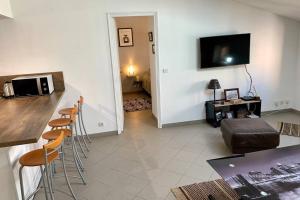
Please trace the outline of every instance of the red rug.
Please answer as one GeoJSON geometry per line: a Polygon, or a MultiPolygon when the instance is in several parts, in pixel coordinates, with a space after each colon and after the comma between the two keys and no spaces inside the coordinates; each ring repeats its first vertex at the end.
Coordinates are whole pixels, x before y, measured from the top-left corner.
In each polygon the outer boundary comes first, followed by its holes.
{"type": "Polygon", "coordinates": [[[134,99],[124,100],[123,105],[123,107],[125,112],[133,112],[138,111],[147,110],[152,108],[151,99],[141,98],[136,98],[134,99]]]}

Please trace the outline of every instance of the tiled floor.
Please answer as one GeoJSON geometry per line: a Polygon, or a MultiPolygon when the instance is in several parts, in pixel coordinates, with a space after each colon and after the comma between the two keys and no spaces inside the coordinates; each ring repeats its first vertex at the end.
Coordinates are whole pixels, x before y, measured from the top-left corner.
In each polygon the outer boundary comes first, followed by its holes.
{"type": "MultiPolygon", "coordinates": [[[[205,123],[193,125],[160,129],[155,128],[155,123],[149,110],[140,112],[126,113],[125,132],[119,136],[110,136],[94,138],[89,154],[89,158],[85,160],[86,174],[88,182],[86,186],[79,184],[78,180],[72,179],[73,188],[79,199],[86,200],[173,200],[175,199],[170,192],[170,188],[174,187],[218,178],[218,175],[210,168],[206,162],[207,159],[215,158],[230,155],[230,153],[227,149],[220,134],[220,130],[211,127],[205,123]]],[[[300,114],[292,112],[285,113],[277,113],[263,117],[274,127],[278,121],[283,121],[300,123],[300,114]]],[[[300,144],[300,138],[282,136],[281,141],[281,146],[296,144],[300,144]]],[[[62,185],[64,179],[58,178],[55,181],[57,187],[67,192],[66,187],[62,185]]],[[[55,193],[57,200],[65,200],[72,199],[60,192],[55,193]]],[[[39,192],[36,199],[43,199],[43,193],[39,192]]]]}

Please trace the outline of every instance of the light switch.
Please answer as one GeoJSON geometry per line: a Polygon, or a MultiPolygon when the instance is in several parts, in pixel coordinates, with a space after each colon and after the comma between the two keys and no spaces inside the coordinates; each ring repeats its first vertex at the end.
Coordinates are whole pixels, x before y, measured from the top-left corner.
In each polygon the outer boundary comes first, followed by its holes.
{"type": "Polygon", "coordinates": [[[167,70],[166,68],[161,71],[164,73],[168,73],[168,68],[167,70]]]}

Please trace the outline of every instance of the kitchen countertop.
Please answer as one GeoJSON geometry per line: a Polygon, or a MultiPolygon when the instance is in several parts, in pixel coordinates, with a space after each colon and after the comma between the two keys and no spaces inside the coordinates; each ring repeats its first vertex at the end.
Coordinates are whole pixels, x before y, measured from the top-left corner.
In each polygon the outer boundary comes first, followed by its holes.
{"type": "Polygon", "coordinates": [[[0,147],[6,147],[25,144],[34,143],[38,141],[52,116],[59,102],[62,97],[64,92],[53,92],[51,95],[43,96],[26,97],[10,99],[0,99],[0,147]]]}

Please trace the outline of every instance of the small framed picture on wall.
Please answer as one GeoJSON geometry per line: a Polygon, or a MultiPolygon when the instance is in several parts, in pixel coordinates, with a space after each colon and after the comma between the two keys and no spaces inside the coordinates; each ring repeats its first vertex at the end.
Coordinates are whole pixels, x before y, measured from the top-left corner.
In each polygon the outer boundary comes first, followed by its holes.
{"type": "Polygon", "coordinates": [[[118,28],[118,32],[119,44],[120,47],[130,47],[134,46],[133,37],[133,33],[132,28],[118,28]]]}
{"type": "Polygon", "coordinates": [[[152,54],[155,54],[155,44],[152,44],[152,54]]]}
{"type": "Polygon", "coordinates": [[[148,37],[150,42],[154,41],[153,40],[153,32],[148,32],[148,37]]]}

